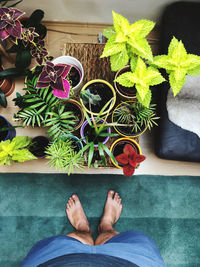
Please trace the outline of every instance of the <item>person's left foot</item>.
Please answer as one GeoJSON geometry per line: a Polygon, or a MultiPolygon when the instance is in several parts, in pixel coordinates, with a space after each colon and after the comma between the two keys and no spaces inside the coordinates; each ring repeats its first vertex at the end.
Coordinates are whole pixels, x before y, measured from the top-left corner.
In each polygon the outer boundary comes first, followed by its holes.
{"type": "Polygon", "coordinates": [[[79,199],[77,195],[73,194],[69,199],[66,205],[66,212],[69,220],[72,225],[77,231],[88,232],[90,233],[91,231],[87,218],[84,212],[83,208],[79,199]]]}

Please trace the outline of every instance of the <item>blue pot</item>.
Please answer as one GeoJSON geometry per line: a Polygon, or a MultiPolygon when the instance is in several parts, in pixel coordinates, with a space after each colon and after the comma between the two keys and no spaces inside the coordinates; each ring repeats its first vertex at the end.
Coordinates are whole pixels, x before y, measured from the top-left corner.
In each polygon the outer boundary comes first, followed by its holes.
{"type": "Polygon", "coordinates": [[[83,148],[83,145],[79,138],[73,135],[69,134],[65,135],[64,135],[60,138],[64,140],[67,138],[74,140],[75,140],[78,147],[79,151],[83,148]]]}
{"type": "MultiPolygon", "coordinates": [[[[12,140],[16,135],[16,131],[13,127],[13,129],[8,130],[4,132],[0,132],[0,141],[4,141],[8,139],[12,140]]],[[[5,127],[12,127],[12,126],[4,117],[0,115],[0,129],[1,129],[5,127]]]]}

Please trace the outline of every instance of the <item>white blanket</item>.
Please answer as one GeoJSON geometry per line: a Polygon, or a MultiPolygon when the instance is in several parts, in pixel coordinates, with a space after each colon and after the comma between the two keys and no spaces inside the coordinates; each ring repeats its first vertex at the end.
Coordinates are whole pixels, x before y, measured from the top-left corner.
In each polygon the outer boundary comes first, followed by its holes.
{"type": "Polygon", "coordinates": [[[167,98],[167,107],[169,118],[172,122],[176,124],[182,128],[190,131],[196,133],[200,138],[200,75],[198,76],[188,76],[186,77],[186,81],[183,87],[176,97],[174,97],[172,92],[170,88],[167,98]]]}

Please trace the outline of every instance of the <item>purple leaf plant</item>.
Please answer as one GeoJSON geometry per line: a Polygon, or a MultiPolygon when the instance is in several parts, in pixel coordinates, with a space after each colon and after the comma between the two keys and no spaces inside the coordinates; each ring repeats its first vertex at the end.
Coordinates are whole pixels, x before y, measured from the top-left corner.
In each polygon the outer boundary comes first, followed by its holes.
{"type": "Polygon", "coordinates": [[[0,8],[0,39],[4,40],[10,36],[16,41],[16,38],[20,38],[21,36],[22,30],[22,26],[19,20],[18,19],[25,13],[17,9],[13,8],[0,8]]]}
{"type": "Polygon", "coordinates": [[[69,72],[72,66],[64,64],[59,64],[55,65],[51,62],[47,61],[45,66],[44,66],[36,84],[36,88],[45,88],[49,86],[53,89],[53,93],[56,97],[61,98],[69,98],[70,88],[70,84],[67,80],[66,77],[69,72]]]}
{"type": "Polygon", "coordinates": [[[45,61],[48,54],[48,52],[44,45],[45,45],[44,41],[40,39],[39,38],[35,44],[32,43],[31,45],[31,49],[30,52],[32,56],[36,58],[37,63],[40,65],[42,65],[44,59],[45,61]]]}

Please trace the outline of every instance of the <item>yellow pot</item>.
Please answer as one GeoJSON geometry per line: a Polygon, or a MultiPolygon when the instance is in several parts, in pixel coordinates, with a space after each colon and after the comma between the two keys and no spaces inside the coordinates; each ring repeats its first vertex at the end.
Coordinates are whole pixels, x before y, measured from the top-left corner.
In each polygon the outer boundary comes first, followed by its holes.
{"type": "MultiPolygon", "coordinates": [[[[125,137],[132,138],[139,136],[145,132],[147,130],[148,126],[147,126],[143,129],[144,130],[133,135],[126,135],[126,134],[119,131],[116,126],[113,126],[116,132],[120,135],[125,137]]],[[[115,110],[119,108],[124,102],[123,102],[119,104],[114,110],[112,114],[112,118],[110,119],[112,119],[112,123],[114,123],[114,114],[115,110]]],[[[137,100],[133,101],[135,100],[130,101],[132,100],[128,101],[124,101],[127,103],[130,102],[134,102],[137,100]]]]}
{"type": "MultiPolygon", "coordinates": [[[[116,144],[122,141],[127,141],[127,143],[129,143],[130,145],[130,143],[134,145],[135,148],[136,146],[138,154],[140,154],[141,156],[142,152],[140,146],[134,139],[128,138],[122,137],[124,138],[120,138],[118,139],[114,142],[113,143],[111,146],[110,150],[113,154],[114,147],[115,149],[116,144]]],[[[120,166],[113,161],[111,157],[110,160],[111,158],[111,161],[115,167],[122,169],[123,167],[120,166]]]]}
{"type": "MultiPolygon", "coordinates": [[[[106,81],[104,80],[98,79],[94,79],[96,80],[92,80],[85,84],[81,90],[81,91],[86,90],[88,86],[94,83],[103,83],[107,85],[110,89],[112,92],[114,99],[111,105],[110,111],[114,106],[116,101],[116,93],[112,85],[106,81]]],[[[99,113],[95,113],[86,108],[81,98],[80,100],[81,104],[89,114],[93,114],[95,116],[99,115],[99,113]]],[[[107,110],[106,110],[101,114],[104,115],[107,113],[107,110]]]]}

